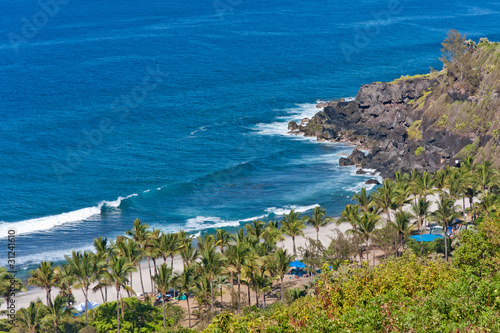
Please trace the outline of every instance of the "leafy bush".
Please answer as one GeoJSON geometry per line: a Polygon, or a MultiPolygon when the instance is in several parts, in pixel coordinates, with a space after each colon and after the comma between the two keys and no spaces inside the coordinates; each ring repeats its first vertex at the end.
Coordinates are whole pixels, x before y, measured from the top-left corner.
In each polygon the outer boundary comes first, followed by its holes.
{"type": "Polygon", "coordinates": [[[419,146],[419,148],[418,146],[415,152],[415,154],[417,157],[421,155],[425,150],[425,148],[419,146]]]}

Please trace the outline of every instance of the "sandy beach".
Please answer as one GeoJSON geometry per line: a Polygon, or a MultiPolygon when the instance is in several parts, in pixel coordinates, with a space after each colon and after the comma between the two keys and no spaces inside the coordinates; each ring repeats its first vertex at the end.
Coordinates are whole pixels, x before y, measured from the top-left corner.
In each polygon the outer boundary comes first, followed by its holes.
{"type": "MultiPolygon", "coordinates": [[[[39,298],[45,303],[46,293],[44,289],[38,288],[33,288],[26,292],[20,293],[15,296],[16,309],[28,307],[30,302],[35,301],[39,298]]],[[[334,234],[333,230],[337,228],[344,232],[350,228],[349,224],[343,224],[338,227],[332,224],[320,229],[319,238],[325,247],[330,243],[330,237],[334,234]]],[[[143,277],[144,289],[146,293],[151,292],[152,289],[148,265],[147,261],[142,261],[141,268],[143,277]]],[[[296,247],[298,248],[305,245],[306,237],[316,239],[316,230],[308,226],[304,231],[304,237],[300,236],[296,238],[296,247]]],[[[143,293],[140,282],[139,272],[138,271],[133,274],[132,281],[132,287],[138,296],[143,293]]],[[[278,243],[278,246],[287,249],[291,254],[293,251],[293,245],[291,237],[286,236],[284,241],[278,243]]],[[[95,292],[89,291],[88,302],[104,303],[100,292],[95,292]]],[[[82,290],[76,289],[72,291],[76,300],[76,304],[84,303],[84,296],[82,290]]],[[[179,255],[174,258],[174,271],[179,273],[182,272],[182,261],[179,255]]],[[[116,295],[114,291],[108,290],[108,301],[116,301],[116,295]]],[[[51,293],[54,298],[60,290],[54,287],[51,293]]],[[[5,303],[0,306],[0,310],[6,310],[6,305],[5,303]]],[[[164,259],[159,259],[156,264],[162,264],[164,259]]],[[[127,296],[126,292],[122,291],[122,296],[127,296]]],[[[167,258],[167,264],[170,265],[170,260],[167,258]]]]}

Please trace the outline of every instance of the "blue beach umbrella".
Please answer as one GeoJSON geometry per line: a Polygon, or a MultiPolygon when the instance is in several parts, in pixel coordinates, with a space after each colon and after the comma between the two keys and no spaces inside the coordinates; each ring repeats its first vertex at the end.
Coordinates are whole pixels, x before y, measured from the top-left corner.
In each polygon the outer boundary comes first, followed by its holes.
{"type": "MultiPolygon", "coordinates": [[[[444,237],[440,235],[430,234],[423,234],[422,237],[422,241],[425,242],[430,242],[440,238],[442,238],[444,237]]],[[[413,235],[415,236],[411,236],[410,238],[416,241],[420,242],[420,235],[413,235]]]]}
{"type": "Polygon", "coordinates": [[[298,262],[297,260],[292,262],[288,265],[291,267],[302,268],[306,268],[307,266],[303,263],[299,261],[298,262]]]}

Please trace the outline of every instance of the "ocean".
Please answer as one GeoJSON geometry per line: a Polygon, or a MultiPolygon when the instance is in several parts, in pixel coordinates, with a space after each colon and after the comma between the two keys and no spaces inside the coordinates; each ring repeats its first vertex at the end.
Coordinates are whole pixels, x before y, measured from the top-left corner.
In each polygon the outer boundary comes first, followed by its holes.
{"type": "Polygon", "coordinates": [[[429,67],[440,68],[440,44],[451,27],[474,39],[485,36],[492,40],[499,40],[500,7],[497,1],[323,1],[269,1],[225,0],[189,2],[169,1],[138,1],[0,0],[0,118],[0,248],[5,250],[0,265],[7,265],[7,237],[10,229],[16,232],[16,266],[22,273],[44,260],[60,261],[73,250],[92,249],[93,237],[123,235],[136,218],[167,233],[183,229],[196,234],[220,228],[235,229],[254,219],[276,220],[293,208],[306,214],[320,204],[329,214],[336,217],[371,175],[356,175],[354,167],[340,168],[337,161],[353,147],[287,135],[287,122],[316,114],[316,102],[355,96],[360,85],[429,71],[429,67]]]}

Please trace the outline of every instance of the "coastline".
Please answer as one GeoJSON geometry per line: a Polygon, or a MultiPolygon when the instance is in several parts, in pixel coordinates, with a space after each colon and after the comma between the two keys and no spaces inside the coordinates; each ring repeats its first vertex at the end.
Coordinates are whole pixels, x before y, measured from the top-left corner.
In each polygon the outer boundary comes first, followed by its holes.
{"type": "MultiPolygon", "coordinates": [[[[35,287],[26,292],[18,293],[14,298],[17,309],[29,307],[30,302],[40,299],[45,302],[46,293],[43,288],[35,287]]],[[[350,229],[350,224],[344,223],[337,227],[334,223],[321,228],[320,227],[319,238],[325,247],[329,246],[330,241],[329,237],[333,235],[333,230],[338,229],[343,232],[350,229]]],[[[316,229],[308,225],[304,231],[304,237],[300,236],[296,238],[296,247],[298,248],[305,245],[306,237],[316,239],[316,229]]],[[[143,277],[144,288],[146,293],[151,292],[151,282],[149,278],[149,270],[147,260],[141,261],[141,269],[143,277]]],[[[139,271],[133,273],[132,280],[132,287],[138,296],[142,293],[139,275],[139,271]]],[[[293,253],[293,243],[291,237],[285,235],[285,240],[279,242],[277,246],[286,249],[289,253],[293,253]]],[[[95,292],[89,291],[88,301],[102,304],[103,300],[100,292],[95,292]]],[[[72,291],[75,298],[75,305],[85,302],[83,293],[79,288],[72,291]]],[[[174,259],[174,271],[181,274],[183,265],[181,257],[178,254],[174,259]]],[[[116,301],[116,295],[108,289],[108,301],[116,301]]],[[[52,289],[52,299],[56,296],[59,291],[56,287],[52,289]]],[[[6,310],[6,304],[0,305],[0,310],[6,310]]],[[[157,265],[163,264],[163,259],[157,260],[157,265]]],[[[167,266],[170,267],[170,259],[166,259],[167,266]]],[[[127,296],[126,292],[122,292],[122,296],[127,296]]]]}

